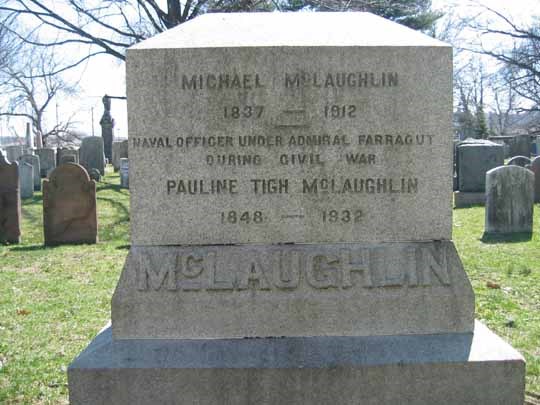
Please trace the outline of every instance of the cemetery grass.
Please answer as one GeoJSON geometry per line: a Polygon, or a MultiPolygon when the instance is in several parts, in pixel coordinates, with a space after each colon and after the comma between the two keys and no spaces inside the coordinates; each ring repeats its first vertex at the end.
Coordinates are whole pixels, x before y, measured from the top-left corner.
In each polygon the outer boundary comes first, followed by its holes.
{"type": "MultiPolygon", "coordinates": [[[[110,300],[128,250],[129,236],[129,204],[128,191],[119,188],[119,176],[109,171],[97,188],[99,243],[95,245],[64,246],[49,248],[43,247],[41,192],[32,199],[23,201],[23,244],[0,247],[0,404],[64,404],[68,403],[67,367],[72,360],[110,319],[110,300]]],[[[482,241],[484,214],[483,206],[454,210],[454,240],[472,282],[476,295],[476,316],[521,352],[527,360],[527,391],[540,393],[540,237],[537,231],[529,241],[520,238],[502,243],[482,241]]],[[[536,205],[535,230],[540,228],[540,206],[536,205]]]]}
{"type": "Polygon", "coordinates": [[[110,317],[110,300],[128,250],[129,236],[129,191],[119,187],[119,176],[110,170],[97,186],[98,244],[51,247],[43,247],[42,212],[42,196],[40,192],[22,202],[22,244],[0,247],[0,404],[68,404],[68,393],[66,368],[73,359],[108,321],[110,317]]]}

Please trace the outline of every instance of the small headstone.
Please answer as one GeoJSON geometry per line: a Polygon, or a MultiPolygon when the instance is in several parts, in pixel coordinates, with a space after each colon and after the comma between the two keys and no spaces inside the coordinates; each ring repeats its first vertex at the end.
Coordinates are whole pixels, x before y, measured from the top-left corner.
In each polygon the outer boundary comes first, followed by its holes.
{"type": "Polygon", "coordinates": [[[31,125],[30,123],[26,123],[26,145],[29,149],[33,149],[34,147],[34,139],[33,135],[31,131],[31,125]]]}
{"type": "Polygon", "coordinates": [[[534,173],[535,178],[534,193],[534,202],[536,203],[540,202],[540,156],[537,156],[537,157],[533,159],[530,166],[530,170],[534,173]]]}
{"type": "Polygon", "coordinates": [[[67,155],[63,155],[60,160],[60,164],[71,163],[78,163],[77,158],[78,157],[72,154],[65,154],[67,155]]]}
{"type": "Polygon", "coordinates": [[[513,165],[503,166],[490,170],[486,175],[486,199],[485,222],[485,233],[488,235],[499,234],[522,233],[531,233],[533,222],[534,180],[534,176],[533,172],[525,168],[513,165]]]}
{"type": "Polygon", "coordinates": [[[129,159],[125,158],[121,158],[120,161],[120,184],[122,188],[129,188],[129,159]]]}
{"type": "Polygon", "coordinates": [[[21,213],[20,190],[18,163],[16,162],[9,163],[1,152],[0,155],[0,243],[20,243],[21,229],[20,225],[21,213]]]}
{"type": "Polygon", "coordinates": [[[88,172],[93,168],[98,169],[102,176],[104,174],[105,160],[104,153],[104,149],[103,138],[96,136],[89,137],[83,138],[79,152],[79,162],[86,170],[88,172]]]}
{"type": "Polygon", "coordinates": [[[525,156],[513,156],[507,163],[508,166],[513,165],[522,167],[526,167],[526,166],[531,164],[531,159],[525,156]]]}
{"type": "Polygon", "coordinates": [[[25,154],[20,157],[19,161],[31,164],[33,166],[34,184],[34,190],[36,191],[40,191],[41,189],[41,174],[40,161],[39,156],[35,155],[33,155],[25,154]]]}
{"type": "Polygon", "coordinates": [[[95,182],[89,178],[88,174],[82,166],[68,162],[56,168],[51,174],[50,179],[43,180],[43,206],[45,245],[55,245],[67,243],[97,243],[96,187],[95,182]]]}
{"type": "Polygon", "coordinates": [[[28,198],[32,198],[34,193],[34,170],[32,165],[28,163],[24,162],[20,162],[19,168],[20,180],[20,188],[21,198],[25,199],[28,198]]]}
{"type": "Polygon", "coordinates": [[[125,140],[123,141],[113,142],[112,149],[112,161],[113,167],[115,172],[119,171],[120,167],[120,159],[123,158],[128,158],[128,142],[129,141],[125,140]]]}
{"type": "Polygon", "coordinates": [[[9,146],[6,146],[5,148],[7,155],[7,160],[10,162],[14,162],[18,161],[20,157],[24,154],[24,147],[21,145],[13,145],[9,146]]]}
{"type": "Polygon", "coordinates": [[[56,166],[56,156],[55,158],[56,153],[54,149],[50,148],[39,148],[35,150],[36,155],[40,157],[40,163],[41,177],[47,177],[50,173],[56,166]]]}
{"type": "Polygon", "coordinates": [[[531,157],[531,135],[516,135],[513,139],[510,144],[510,150],[511,156],[520,156],[531,157]]]}
{"type": "Polygon", "coordinates": [[[89,175],[91,179],[97,182],[100,182],[101,178],[101,175],[98,169],[94,168],[90,169],[89,175]]]}

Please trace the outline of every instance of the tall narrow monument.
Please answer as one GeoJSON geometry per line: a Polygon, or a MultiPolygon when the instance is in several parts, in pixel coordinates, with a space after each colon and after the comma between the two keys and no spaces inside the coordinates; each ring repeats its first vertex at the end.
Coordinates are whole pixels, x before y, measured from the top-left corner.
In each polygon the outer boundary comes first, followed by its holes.
{"type": "Polygon", "coordinates": [[[104,107],[104,111],[100,123],[102,130],[102,135],[104,146],[104,153],[109,162],[112,162],[112,147],[114,135],[113,130],[115,122],[111,115],[111,99],[109,96],[105,95],[102,99],[104,107]]]}
{"type": "Polygon", "coordinates": [[[474,294],[451,238],[452,216],[452,48],[415,31],[367,13],[207,14],[128,49],[127,59],[131,217],[131,249],[112,300],[112,322],[71,365],[68,372],[71,403],[149,404],[154,403],[197,404],[523,404],[524,358],[481,324],[474,321],[474,294]]]}

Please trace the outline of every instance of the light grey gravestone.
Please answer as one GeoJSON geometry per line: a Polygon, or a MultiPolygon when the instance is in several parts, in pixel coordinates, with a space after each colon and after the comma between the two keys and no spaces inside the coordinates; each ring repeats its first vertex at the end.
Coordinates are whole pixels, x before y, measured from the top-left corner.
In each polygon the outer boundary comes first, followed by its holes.
{"type": "Polygon", "coordinates": [[[120,159],[123,158],[128,158],[128,142],[129,141],[125,140],[123,141],[113,142],[112,149],[112,162],[114,169],[114,171],[119,171],[120,169],[120,159]]]}
{"type": "Polygon", "coordinates": [[[474,204],[483,204],[485,201],[485,176],[486,172],[493,168],[500,166],[504,164],[504,149],[502,145],[490,141],[479,139],[468,139],[457,145],[457,171],[458,191],[454,193],[455,207],[462,207],[474,204]]]}
{"type": "Polygon", "coordinates": [[[530,170],[532,170],[534,174],[535,178],[534,189],[534,201],[535,203],[540,202],[540,156],[537,156],[532,160],[530,170]]]}
{"type": "Polygon", "coordinates": [[[28,198],[32,198],[34,193],[34,170],[32,165],[28,163],[24,162],[20,162],[19,168],[20,182],[20,188],[21,198],[25,199],[28,198]]]}
{"type": "Polygon", "coordinates": [[[526,166],[531,164],[531,159],[525,156],[513,156],[507,163],[507,165],[513,165],[522,167],[526,167],[526,166]]]}
{"type": "Polygon", "coordinates": [[[25,137],[26,145],[28,149],[33,150],[34,148],[34,137],[31,130],[31,125],[30,123],[26,123],[26,130],[25,137]]]}
{"type": "Polygon", "coordinates": [[[531,233],[533,223],[534,189],[534,173],[530,170],[518,166],[508,165],[490,170],[486,175],[486,192],[485,231],[486,235],[499,234],[524,233],[531,233]]]}
{"type": "Polygon", "coordinates": [[[207,14],[128,49],[127,76],[131,210],[131,248],[112,300],[112,322],[68,368],[71,403],[290,404],[416,403],[421,404],[522,404],[525,368],[522,356],[474,320],[474,293],[451,239],[452,49],[447,44],[367,13],[207,14]]]}
{"type": "Polygon", "coordinates": [[[97,243],[97,236],[96,185],[82,166],[72,163],[67,163],[59,166],[52,172],[50,178],[43,181],[43,216],[45,245],[52,246],[52,245],[85,243],[92,244],[97,243]]]}
{"type": "Polygon", "coordinates": [[[129,188],[129,159],[125,158],[121,158],[120,161],[120,184],[122,188],[129,188]]]}
{"type": "Polygon", "coordinates": [[[10,146],[6,146],[5,148],[7,155],[7,160],[11,162],[15,162],[19,160],[20,156],[24,155],[24,149],[22,145],[14,145],[10,146]]]}
{"type": "Polygon", "coordinates": [[[103,143],[103,138],[96,136],[83,138],[79,152],[79,161],[82,166],[89,172],[93,168],[98,169],[101,174],[104,175],[105,160],[104,156],[103,143]]]}
{"type": "Polygon", "coordinates": [[[20,195],[19,170],[17,162],[10,162],[6,160],[4,155],[0,151],[0,243],[19,243],[21,236],[21,204],[20,195]]]}
{"type": "Polygon", "coordinates": [[[56,153],[54,149],[50,148],[37,148],[35,151],[36,155],[40,157],[40,163],[41,177],[47,177],[52,171],[56,166],[56,153]]]}
{"type": "Polygon", "coordinates": [[[22,155],[19,160],[19,161],[31,164],[33,166],[34,186],[34,190],[36,191],[40,191],[41,189],[41,172],[39,156],[26,154],[27,155],[22,155]]]}

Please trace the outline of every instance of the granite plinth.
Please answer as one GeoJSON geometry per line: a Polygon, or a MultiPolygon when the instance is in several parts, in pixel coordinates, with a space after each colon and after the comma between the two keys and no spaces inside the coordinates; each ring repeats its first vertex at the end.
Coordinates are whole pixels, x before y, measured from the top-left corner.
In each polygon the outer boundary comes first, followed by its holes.
{"type": "Polygon", "coordinates": [[[116,338],[207,338],[290,336],[351,336],[469,332],[473,330],[474,294],[452,241],[441,242],[281,245],[270,246],[258,245],[178,247],[132,247],[112,300],[113,333],[116,338]]]}
{"type": "Polygon", "coordinates": [[[462,208],[467,207],[473,205],[485,205],[486,199],[486,192],[472,192],[454,191],[454,204],[456,208],[462,208]]]}
{"type": "Polygon", "coordinates": [[[205,404],[251,405],[256,404],[334,405],[353,404],[373,405],[390,404],[522,405],[524,400],[525,362],[521,355],[477,321],[473,334],[446,334],[407,336],[274,338],[213,340],[113,340],[110,328],[104,329],[68,368],[71,405],[93,404],[176,404],[180,405],[205,404]]]}

